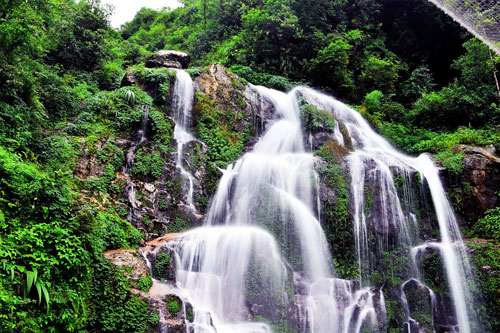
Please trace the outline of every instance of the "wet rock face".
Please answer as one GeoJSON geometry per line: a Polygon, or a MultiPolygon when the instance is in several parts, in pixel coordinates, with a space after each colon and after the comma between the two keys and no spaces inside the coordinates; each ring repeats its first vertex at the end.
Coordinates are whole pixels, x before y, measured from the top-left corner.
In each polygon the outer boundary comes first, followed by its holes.
{"type": "Polygon", "coordinates": [[[459,213],[468,221],[475,222],[488,210],[500,205],[500,197],[496,194],[500,188],[500,159],[497,155],[493,146],[484,148],[459,145],[453,148],[453,152],[463,154],[462,162],[463,164],[463,170],[459,176],[454,176],[447,170],[443,171],[443,179],[447,184],[448,190],[453,192],[451,198],[455,205],[460,205],[459,213]]]}
{"type": "Polygon", "coordinates": [[[152,68],[157,67],[164,67],[171,68],[184,69],[188,67],[192,58],[187,53],[171,50],[159,50],[146,61],[146,67],[152,68]]]}
{"type": "Polygon", "coordinates": [[[449,298],[445,295],[433,292],[428,288],[415,280],[411,280],[405,284],[403,290],[406,296],[408,304],[408,309],[410,316],[414,321],[410,323],[412,327],[412,331],[419,332],[428,332],[434,329],[439,332],[454,332],[453,328],[457,326],[453,304],[449,298]]]}

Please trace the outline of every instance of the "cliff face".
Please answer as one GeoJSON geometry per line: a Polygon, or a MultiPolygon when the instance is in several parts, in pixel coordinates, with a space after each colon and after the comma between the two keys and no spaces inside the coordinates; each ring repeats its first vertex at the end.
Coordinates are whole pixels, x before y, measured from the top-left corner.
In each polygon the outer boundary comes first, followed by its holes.
{"type": "Polygon", "coordinates": [[[459,166],[459,172],[453,172],[445,168],[442,173],[442,177],[447,185],[450,197],[456,209],[457,213],[461,216],[465,223],[472,227],[475,222],[484,215],[485,212],[500,205],[500,197],[498,194],[500,187],[500,158],[496,155],[495,148],[491,146],[485,148],[459,145],[452,148],[453,153],[460,157],[459,166]]]}
{"type": "MultiPolygon", "coordinates": [[[[187,299],[174,288],[176,266],[175,251],[177,233],[201,225],[224,169],[244,153],[252,148],[274,119],[276,111],[272,101],[259,95],[253,86],[229,72],[222,66],[215,64],[202,71],[193,72],[195,94],[191,122],[194,139],[184,146],[181,161],[183,167],[193,175],[193,202],[195,210],[190,209],[185,196],[188,186],[176,164],[177,154],[172,133],[174,127],[172,102],[176,75],[170,72],[168,80],[159,85],[150,74],[128,72],[123,82],[139,85],[151,95],[164,120],[160,122],[158,114],[144,112],[142,120],[131,133],[123,133],[113,140],[103,137],[90,146],[83,142],[80,161],[74,171],[75,177],[86,180],[107,175],[117,151],[125,152],[121,163],[109,177],[114,190],[108,198],[95,198],[103,207],[113,206],[116,212],[144,234],[141,250],[125,264],[115,257],[130,257],[130,253],[108,255],[112,261],[131,270],[141,266],[141,272],[133,275],[155,278],[149,291],[132,290],[160,314],[159,330],[166,323],[174,331],[185,331],[187,323],[193,320],[192,309],[187,299]],[[145,264],[149,273],[142,272],[145,264]],[[157,139],[163,135],[163,141],[157,139]]],[[[318,177],[315,186],[318,192],[320,221],[325,232],[338,278],[350,280],[351,288],[359,288],[356,282],[359,276],[353,225],[354,213],[351,171],[346,158],[353,149],[353,141],[342,120],[331,117],[324,111],[303,102],[301,106],[301,117],[304,133],[304,144],[315,154],[315,167],[318,177]]],[[[388,313],[376,312],[386,327],[402,327],[407,315],[418,319],[418,324],[411,324],[413,330],[451,329],[456,323],[447,286],[442,260],[437,250],[428,246],[420,252],[417,261],[427,269],[423,279],[426,285],[411,279],[403,283],[410,275],[407,262],[401,259],[400,249],[376,252],[365,265],[371,265],[373,273],[366,278],[383,291],[388,313]],[[404,311],[399,304],[403,293],[410,299],[404,311]],[[434,304],[426,301],[432,297],[434,304]]],[[[458,154],[462,154],[463,169],[460,176],[456,176],[444,168],[441,177],[447,181],[448,194],[461,216],[470,226],[489,209],[498,205],[499,171],[499,160],[491,151],[469,147],[456,147],[458,154]]],[[[403,201],[403,212],[415,212],[414,217],[422,226],[414,232],[425,242],[437,242],[439,235],[436,218],[428,206],[428,188],[417,173],[398,174],[398,170],[390,170],[394,173],[396,193],[402,198],[412,198],[411,202],[403,201]]],[[[364,189],[367,234],[374,235],[369,241],[376,247],[378,237],[394,241],[399,237],[397,229],[382,228],[378,221],[389,217],[382,215],[385,203],[375,164],[368,164],[363,172],[366,182],[364,189]]],[[[297,327],[307,319],[297,310],[308,296],[300,274],[294,274],[291,288],[294,293],[285,306],[286,320],[297,327]]],[[[248,317],[264,317],[271,322],[281,320],[266,311],[266,307],[256,299],[254,304],[248,304],[248,317]]],[[[496,269],[482,265],[479,272],[490,279],[498,279],[496,269]]],[[[485,256],[479,256],[484,249],[483,245],[472,257],[479,263],[485,256]]],[[[91,196],[93,192],[83,189],[82,196],[91,196]]],[[[136,278],[126,275],[136,283],[136,278]]]]}

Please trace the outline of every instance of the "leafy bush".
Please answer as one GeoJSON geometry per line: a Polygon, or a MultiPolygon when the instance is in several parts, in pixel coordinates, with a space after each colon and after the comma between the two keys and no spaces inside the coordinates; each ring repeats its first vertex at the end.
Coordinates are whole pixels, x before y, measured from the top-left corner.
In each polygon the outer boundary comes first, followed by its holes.
{"type": "Polygon", "coordinates": [[[476,146],[492,144],[498,144],[500,138],[500,134],[495,130],[477,130],[466,127],[462,127],[451,133],[433,134],[430,139],[424,140],[414,145],[413,150],[416,152],[431,152],[436,153],[448,150],[454,146],[459,144],[476,145],[476,146]]]}
{"type": "Polygon", "coordinates": [[[196,129],[198,136],[208,145],[208,153],[211,160],[216,162],[223,167],[232,162],[241,155],[243,148],[243,141],[245,138],[245,133],[236,133],[234,126],[234,113],[227,109],[225,113],[214,107],[214,101],[209,99],[201,94],[197,92],[194,110],[196,116],[196,129]]]}
{"type": "Polygon", "coordinates": [[[483,218],[479,219],[477,223],[474,226],[474,233],[479,237],[490,239],[500,239],[500,207],[496,207],[496,208],[488,210],[485,214],[483,218]]]}
{"type": "Polygon", "coordinates": [[[171,259],[170,255],[166,252],[162,252],[157,255],[155,262],[154,269],[154,277],[159,279],[163,279],[170,264],[171,260],[171,259]]]}
{"type": "Polygon", "coordinates": [[[186,230],[187,229],[187,225],[185,221],[182,219],[178,217],[176,217],[173,223],[169,224],[168,229],[169,232],[182,232],[186,230]]]}
{"type": "Polygon", "coordinates": [[[172,124],[170,120],[166,118],[164,114],[154,109],[149,111],[149,117],[151,129],[151,136],[153,141],[157,144],[164,147],[168,147],[173,136],[173,128],[172,124]]]}
{"type": "Polygon", "coordinates": [[[165,161],[161,155],[158,151],[153,154],[147,153],[142,150],[138,150],[135,155],[134,160],[134,164],[130,169],[130,173],[134,176],[141,176],[145,178],[150,177],[154,179],[160,178],[163,170],[163,166],[165,161]]]}
{"type": "Polygon", "coordinates": [[[39,161],[49,167],[55,170],[63,168],[65,166],[69,169],[73,168],[75,163],[73,162],[77,154],[77,150],[81,144],[75,141],[71,141],[67,138],[57,135],[55,135],[44,139],[38,144],[39,154],[39,161]]]}
{"type": "Polygon", "coordinates": [[[145,92],[136,87],[124,87],[109,93],[106,102],[106,107],[102,109],[101,114],[111,121],[111,127],[118,131],[122,131],[129,132],[139,124],[144,114],[143,106],[146,105],[151,106],[152,100],[145,92]],[[132,91],[136,97],[135,100],[135,104],[131,106],[127,103],[126,94],[130,91],[132,91]]]}
{"type": "Polygon", "coordinates": [[[446,151],[439,154],[437,160],[441,161],[442,165],[448,169],[451,173],[457,176],[461,174],[463,170],[464,166],[462,159],[463,159],[464,155],[463,153],[457,154],[456,154],[451,151],[446,151]]]}
{"type": "Polygon", "coordinates": [[[137,296],[129,293],[131,287],[130,282],[125,279],[121,269],[112,265],[104,259],[100,259],[94,269],[93,279],[92,280],[90,294],[92,301],[90,309],[90,314],[88,328],[92,331],[125,332],[144,332],[157,323],[157,316],[150,312],[148,305],[137,296]]]}
{"type": "Polygon", "coordinates": [[[97,221],[101,231],[103,243],[106,249],[113,249],[137,247],[143,235],[136,229],[130,225],[130,223],[114,215],[100,211],[97,215],[97,221]]]}
{"type": "Polygon", "coordinates": [[[40,101],[43,105],[46,112],[52,120],[57,121],[63,120],[75,115],[78,110],[78,100],[75,91],[68,86],[64,80],[53,72],[44,71],[40,76],[40,91],[38,92],[40,101]]]}
{"type": "Polygon", "coordinates": [[[138,289],[139,289],[145,292],[148,292],[151,287],[153,283],[152,278],[150,272],[147,272],[149,273],[145,276],[141,276],[138,283],[138,289]]]}
{"type": "Polygon", "coordinates": [[[241,65],[234,65],[229,68],[230,71],[243,78],[249,82],[255,85],[262,85],[271,88],[283,91],[287,91],[293,88],[297,84],[290,81],[286,78],[281,76],[264,73],[258,73],[251,69],[250,67],[241,65]]]}
{"type": "Polygon", "coordinates": [[[169,313],[172,316],[174,316],[180,311],[181,307],[181,306],[178,301],[170,297],[169,296],[169,300],[167,306],[169,313]]]}
{"type": "Polygon", "coordinates": [[[305,104],[300,109],[300,113],[302,121],[303,126],[309,131],[314,133],[320,131],[329,131],[331,132],[335,130],[335,125],[336,125],[334,117],[327,111],[323,110],[318,110],[317,107],[311,104],[305,104]]]}
{"type": "Polygon", "coordinates": [[[202,73],[202,68],[198,67],[192,67],[194,68],[190,68],[186,69],[186,72],[194,79],[202,73]]]}

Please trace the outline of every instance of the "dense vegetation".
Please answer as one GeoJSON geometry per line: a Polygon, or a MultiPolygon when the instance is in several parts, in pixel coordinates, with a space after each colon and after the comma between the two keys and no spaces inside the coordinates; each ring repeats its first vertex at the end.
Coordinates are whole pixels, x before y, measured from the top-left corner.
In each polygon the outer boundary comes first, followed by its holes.
{"type": "MultiPolygon", "coordinates": [[[[139,177],[155,179],[171,144],[172,128],[159,106],[164,104],[171,76],[168,70],[151,71],[142,64],[147,56],[158,49],[174,49],[190,53],[195,66],[203,67],[213,62],[219,62],[250,82],[285,90],[300,82],[322,89],[358,108],[378,130],[400,148],[410,153],[428,152],[446,154],[456,144],[500,145],[500,94],[495,83],[500,58],[425,1],[339,0],[281,0],[247,1],[184,0],[184,7],[172,11],[143,9],[117,32],[108,25],[109,11],[97,1],[51,0],[13,1],[0,2],[0,235],[0,331],[104,331],[143,332],[159,320],[140,298],[127,292],[131,286],[120,271],[103,258],[103,250],[137,247],[143,235],[123,219],[128,213],[123,205],[109,204],[124,189],[114,176],[125,164],[123,150],[118,146],[117,137],[131,137],[143,116],[142,104],[151,107],[152,139],[161,148],[152,155],[139,151],[131,173],[139,177]],[[157,82],[154,99],[137,88],[120,88],[121,77],[131,65],[139,76],[157,82]],[[105,167],[101,176],[82,179],[75,172],[78,159],[93,156],[105,167]]],[[[202,96],[197,96],[198,104],[208,111],[196,130],[203,139],[217,141],[216,149],[209,150],[209,156],[223,166],[241,154],[244,133],[235,133],[228,119],[221,128],[211,126],[220,114],[202,96]],[[232,146],[226,144],[229,139],[237,143],[232,146]]],[[[500,239],[498,225],[500,210],[489,211],[472,232],[476,236],[500,239]]],[[[347,223],[345,201],[330,210],[331,215],[347,223]]],[[[322,171],[334,184],[340,170],[336,166],[322,171]]],[[[499,260],[498,247],[486,252],[485,263],[499,260]]],[[[498,290],[499,279],[485,281],[487,291],[498,290]]],[[[338,189],[347,201],[344,184],[338,189]]],[[[343,264],[347,276],[351,268],[343,264]]]]}

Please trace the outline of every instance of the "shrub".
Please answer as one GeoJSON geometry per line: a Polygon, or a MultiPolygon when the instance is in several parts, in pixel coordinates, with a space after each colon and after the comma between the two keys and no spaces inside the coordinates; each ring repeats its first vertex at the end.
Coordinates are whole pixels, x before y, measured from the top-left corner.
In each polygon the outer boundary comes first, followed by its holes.
{"type": "Polygon", "coordinates": [[[138,285],[138,289],[139,289],[145,292],[148,292],[151,287],[153,283],[152,278],[150,272],[147,272],[149,273],[145,276],[141,276],[139,279],[138,285]]]}
{"type": "Polygon", "coordinates": [[[334,117],[327,111],[323,110],[318,110],[317,107],[311,104],[306,104],[300,108],[300,113],[303,125],[308,131],[312,132],[316,132],[324,130],[332,132],[335,130],[335,125],[336,125],[334,117]]]}
{"type": "Polygon", "coordinates": [[[181,307],[181,306],[178,301],[171,297],[169,297],[169,301],[167,305],[168,310],[170,315],[173,316],[174,316],[180,311],[181,307]]]}
{"type": "Polygon", "coordinates": [[[154,277],[159,279],[163,279],[166,272],[170,264],[171,259],[170,255],[166,252],[162,252],[157,255],[155,262],[154,269],[154,277]]]}
{"type": "Polygon", "coordinates": [[[448,169],[451,173],[457,176],[463,171],[464,165],[462,160],[464,156],[463,152],[459,154],[454,154],[452,151],[448,150],[449,151],[442,152],[438,154],[438,160],[441,161],[442,165],[448,169]]]}
{"type": "Polygon", "coordinates": [[[64,80],[53,72],[44,71],[40,76],[40,83],[39,100],[43,105],[46,112],[52,120],[59,121],[75,115],[78,111],[78,97],[74,90],[70,87],[67,84],[64,80]]]}
{"type": "Polygon", "coordinates": [[[137,247],[143,235],[128,222],[114,215],[100,211],[97,215],[97,219],[102,237],[103,243],[106,249],[113,249],[137,247]]]}
{"type": "Polygon", "coordinates": [[[496,207],[496,208],[488,210],[483,218],[479,219],[477,223],[474,226],[474,233],[479,237],[491,239],[500,239],[500,207],[496,207]]]}
{"type": "Polygon", "coordinates": [[[168,228],[169,232],[182,232],[186,230],[187,229],[187,225],[185,221],[178,217],[176,217],[173,223],[169,224],[168,228]]]}
{"type": "Polygon", "coordinates": [[[241,65],[233,65],[228,69],[232,72],[248,81],[255,85],[262,85],[270,88],[279,90],[283,91],[287,91],[293,88],[297,84],[292,82],[288,79],[284,77],[276,75],[265,73],[258,73],[249,67],[241,65]]]}
{"type": "Polygon", "coordinates": [[[151,177],[154,179],[160,178],[163,170],[163,166],[165,161],[161,155],[158,151],[153,154],[147,153],[142,150],[136,152],[134,159],[134,164],[130,169],[130,173],[134,176],[151,177]]]}

